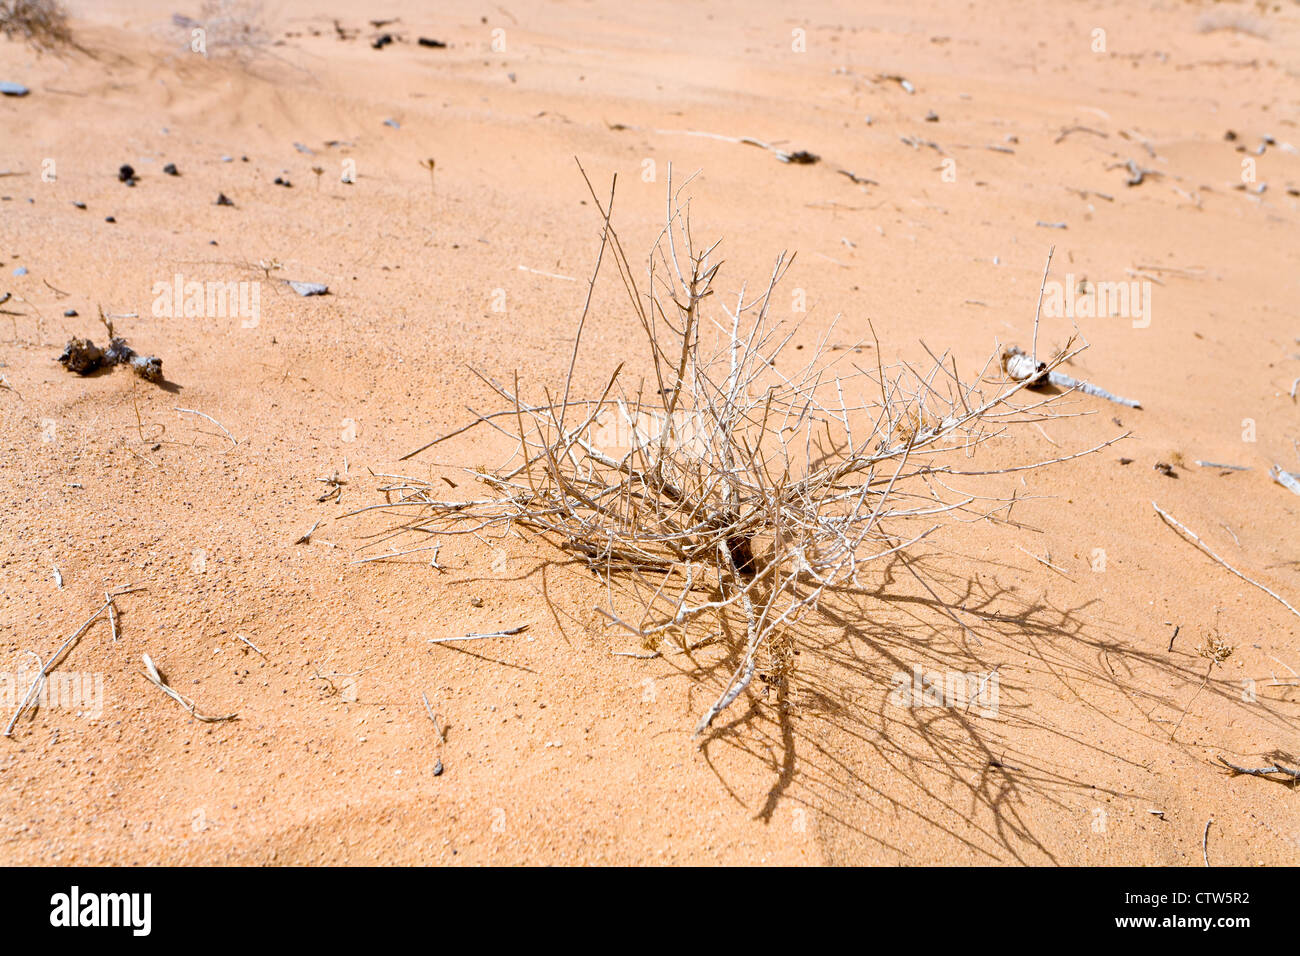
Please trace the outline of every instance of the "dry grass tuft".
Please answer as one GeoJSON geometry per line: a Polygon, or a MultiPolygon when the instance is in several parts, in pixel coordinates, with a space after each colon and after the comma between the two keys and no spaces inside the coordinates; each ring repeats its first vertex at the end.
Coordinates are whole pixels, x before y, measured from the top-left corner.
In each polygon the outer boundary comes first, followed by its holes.
{"type": "MultiPolygon", "coordinates": [[[[773,318],[774,291],[794,259],[781,253],[755,296],[742,289],[730,305],[715,295],[718,242],[701,248],[693,238],[688,208],[670,176],[666,221],[641,271],[633,269],[611,220],[614,188],[605,201],[586,183],[604,222],[601,244],[565,380],[531,397],[521,393],[518,374],[505,383],[475,371],[501,405],[406,457],[477,428],[488,428],[514,447],[503,466],[470,470],[489,492],[481,497],[447,500],[441,486],[404,476],[384,489],[389,501],[368,507],[401,517],[376,538],[411,533],[484,536],[528,528],[587,564],[605,584],[604,618],[651,651],[689,650],[719,634],[731,645],[734,668],[695,729],[699,734],[757,678],[781,698],[794,665],[796,628],[835,592],[879,586],[865,576],[893,555],[938,599],[907,558],[907,550],[946,526],[996,516],[1014,500],[988,496],[987,476],[1049,465],[1050,460],[1003,468],[974,469],[976,450],[1017,425],[1044,420],[1059,395],[1035,395],[1001,371],[996,349],[970,382],[960,378],[955,356],[930,352],[928,364],[854,365],[858,351],[830,347],[831,325],[803,369],[788,374],[778,365],[797,330],[773,318]],[[638,365],[618,364],[598,394],[576,397],[572,385],[596,277],[610,260],[624,285],[644,353],[638,365]]],[[[1065,351],[1043,365],[1048,371],[1078,352],[1071,339],[1065,351]]]]}
{"type": "Polygon", "coordinates": [[[183,44],[194,52],[200,52],[207,56],[225,54],[243,58],[257,54],[269,46],[273,38],[265,19],[263,4],[258,0],[203,0],[197,19],[178,14],[173,15],[172,24],[183,33],[183,44]],[[201,31],[199,49],[195,49],[195,31],[201,31]]]}
{"type": "Polygon", "coordinates": [[[40,51],[48,51],[72,44],[72,35],[67,23],[66,11],[58,0],[0,0],[0,34],[11,40],[21,40],[40,51]]]}
{"type": "Polygon", "coordinates": [[[1270,22],[1259,16],[1253,15],[1243,9],[1227,8],[1218,8],[1202,14],[1197,23],[1197,30],[1202,33],[1211,33],[1221,31],[1229,31],[1266,40],[1271,39],[1272,27],[1270,22]]]}

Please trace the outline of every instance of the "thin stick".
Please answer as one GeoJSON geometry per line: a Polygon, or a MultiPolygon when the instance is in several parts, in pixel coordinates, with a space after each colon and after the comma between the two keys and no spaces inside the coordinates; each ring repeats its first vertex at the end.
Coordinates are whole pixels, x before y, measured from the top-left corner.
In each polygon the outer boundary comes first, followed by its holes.
{"type": "Polygon", "coordinates": [[[232,443],[237,446],[239,443],[224,426],[214,418],[207,414],[200,411],[176,407],[175,410],[182,413],[186,413],[196,415],[204,418],[217,425],[232,443]]]}
{"type": "Polygon", "coordinates": [[[235,719],[238,715],[237,713],[221,716],[210,716],[199,713],[194,702],[182,695],[166,684],[149,655],[145,653],[142,657],[145,668],[146,677],[167,695],[176,701],[195,718],[203,722],[223,722],[235,719]]]}
{"type": "Polygon", "coordinates": [[[109,606],[107,600],[104,605],[98,608],[59,648],[41,667],[27,694],[4,731],[4,737],[12,736],[13,729],[21,714],[26,710],[41,684],[44,680],[53,664],[65,650],[71,646],[109,606]]]}
{"type": "Polygon", "coordinates": [[[392,551],[388,553],[373,556],[349,562],[350,565],[362,564],[410,554],[413,553],[431,550],[435,551],[434,560],[436,566],[437,553],[443,545],[436,545],[413,548],[403,551],[392,551]]]}
{"type": "Polygon", "coordinates": [[[517,266],[519,270],[546,277],[558,279],[573,282],[579,281],[576,278],[554,273],[547,272],[522,265],[517,266]]]}
{"type": "Polygon", "coordinates": [[[12,736],[14,727],[21,716],[30,705],[46,677],[61,657],[85,632],[104,611],[113,605],[113,597],[141,590],[141,588],[131,588],[118,591],[106,596],[105,604],[100,606],[42,665],[27,694],[5,729],[3,736],[12,736]]]}
{"type": "Polygon", "coordinates": [[[427,713],[435,728],[441,742],[446,743],[445,733],[439,725],[438,721],[430,705],[426,694],[422,692],[421,696],[427,713]]]}
{"type": "Polygon", "coordinates": [[[1278,465],[1274,464],[1270,469],[1269,473],[1275,482],[1281,485],[1296,494],[1300,496],[1300,478],[1296,474],[1290,473],[1284,470],[1278,465]]]}
{"type": "Polygon", "coordinates": [[[246,638],[236,632],[236,638],[252,649],[260,655],[266,658],[266,654],[259,648],[246,638]]]}
{"type": "Polygon", "coordinates": [[[441,643],[484,639],[516,635],[525,631],[529,628],[530,624],[524,624],[508,629],[494,632],[482,633],[470,633],[465,635],[430,639],[428,643],[441,643]]]}
{"type": "Polygon", "coordinates": [[[1092,396],[1103,398],[1112,402],[1136,409],[1142,409],[1141,401],[1115,395],[1100,387],[1085,381],[1076,379],[1063,373],[1052,371],[1046,376],[1049,382],[1063,388],[1076,389],[1092,396]]]}
{"type": "Polygon", "coordinates": [[[116,613],[112,595],[107,590],[104,594],[108,608],[112,639],[115,644],[118,640],[116,613]]]}
{"type": "Polygon", "coordinates": [[[1037,561],[1068,578],[1068,573],[1048,560],[1035,554],[1016,544],[1017,548],[1037,561]]]}
{"type": "Polygon", "coordinates": [[[1291,613],[1300,618],[1300,611],[1276,593],[1264,585],[1246,576],[1234,568],[1210,549],[1197,535],[1152,501],[1153,508],[1168,522],[1189,537],[1195,544],[1216,561],[1236,576],[1258,588],[1288,609],[1291,613]]]}
{"type": "Polygon", "coordinates": [[[1203,836],[1203,857],[1206,868],[1210,866],[1208,858],[1208,835],[1210,827],[1213,822],[1213,818],[1210,818],[1207,822],[1203,836]]]}
{"type": "Polygon", "coordinates": [[[1218,756],[1218,760],[1237,774],[1264,776],[1272,774],[1282,774],[1290,776],[1295,780],[1300,780],[1300,770],[1295,770],[1276,764],[1267,767],[1257,768],[1249,768],[1241,767],[1231,763],[1221,756],[1218,756]]]}
{"type": "Polygon", "coordinates": [[[293,542],[295,545],[300,544],[309,544],[312,535],[319,526],[323,520],[323,519],[318,519],[308,531],[293,542]]]}
{"type": "Polygon", "coordinates": [[[1042,303],[1046,282],[1050,269],[1050,265],[1054,252],[1054,244],[1049,249],[1042,280],[1035,315],[1031,357],[1035,370],[1038,366],[1036,344],[1042,303]]]}

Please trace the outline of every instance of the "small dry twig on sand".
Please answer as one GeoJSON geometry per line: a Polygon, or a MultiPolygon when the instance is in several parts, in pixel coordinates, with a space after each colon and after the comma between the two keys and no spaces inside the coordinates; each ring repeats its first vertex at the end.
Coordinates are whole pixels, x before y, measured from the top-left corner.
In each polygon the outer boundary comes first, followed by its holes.
{"type": "MultiPolygon", "coordinates": [[[[614,187],[604,199],[586,182],[602,221],[599,252],[574,337],[567,377],[534,399],[522,394],[519,383],[473,372],[496,395],[501,407],[411,453],[409,457],[477,427],[493,431],[514,449],[503,466],[470,471],[489,493],[454,500],[434,481],[409,480],[402,497],[352,512],[383,510],[397,523],[383,534],[479,534],[485,530],[530,529],[579,559],[601,578],[609,599],[599,612],[653,653],[667,637],[688,649],[692,628],[734,636],[729,676],[695,728],[700,733],[757,678],[780,695],[796,661],[793,630],[834,592],[875,588],[863,575],[947,525],[983,518],[1006,506],[980,489],[981,477],[1042,467],[1051,461],[970,471],[968,458],[1009,429],[1050,416],[1055,397],[1027,394],[1025,383],[998,377],[996,352],[968,382],[959,378],[955,355],[930,353],[933,365],[884,364],[877,341],[871,367],[854,365],[855,351],[833,351],[833,324],[802,369],[787,371],[783,363],[795,330],[774,318],[776,288],[794,259],[782,252],[754,296],[744,285],[731,303],[715,298],[718,242],[702,247],[694,241],[687,204],[669,169],[666,220],[642,269],[634,268],[612,223],[614,187]],[[621,377],[632,356],[605,378],[603,388],[578,398],[574,372],[600,263],[611,261],[624,288],[643,352],[634,366],[642,384],[631,386],[621,377]]],[[[1042,368],[1048,372],[1078,352],[1073,340],[1042,368]]]]}
{"type": "Polygon", "coordinates": [[[235,719],[239,715],[233,714],[222,716],[208,716],[198,712],[195,703],[169,686],[163,679],[149,655],[145,653],[142,657],[145,668],[146,677],[167,695],[175,700],[195,718],[203,722],[223,722],[235,719]]]}
{"type": "Polygon", "coordinates": [[[528,623],[510,628],[494,632],[478,633],[471,633],[463,635],[429,639],[428,643],[443,643],[485,639],[516,635],[524,632],[530,627],[528,623]]]}
{"type": "Polygon", "coordinates": [[[1273,774],[1281,774],[1290,777],[1293,783],[1300,780],[1300,771],[1276,764],[1260,768],[1248,768],[1239,766],[1228,761],[1223,756],[1217,756],[1218,760],[1236,774],[1259,776],[1265,776],[1273,774]]]}
{"type": "Polygon", "coordinates": [[[259,648],[241,634],[236,633],[235,637],[254,651],[264,658],[266,658],[266,654],[259,648]]]}
{"type": "Polygon", "coordinates": [[[180,413],[195,415],[206,419],[219,427],[226,437],[231,441],[233,445],[237,446],[239,442],[221,423],[211,416],[200,411],[176,407],[174,409],[180,413]]]}
{"type": "Polygon", "coordinates": [[[1296,494],[1300,496],[1300,476],[1283,470],[1280,465],[1274,464],[1270,469],[1269,473],[1275,482],[1281,485],[1296,494]]]}
{"type": "Polygon", "coordinates": [[[1012,344],[1004,348],[1001,358],[1002,368],[1012,380],[1025,382],[1029,388],[1039,389],[1049,384],[1069,390],[1075,390],[1132,408],[1143,408],[1140,401],[1115,395],[1102,388],[1055,370],[1047,370],[1044,364],[1034,362],[1033,357],[1012,344]]]}
{"type": "MultiPolygon", "coordinates": [[[[142,590],[142,588],[125,588],[112,592],[106,592],[105,601],[41,666],[28,692],[7,725],[3,735],[7,737],[12,736],[14,728],[18,720],[35,699],[44,680],[65,654],[107,609],[112,614],[114,610],[114,598],[142,590]]],[[[116,640],[116,618],[114,614],[110,619],[114,640],[116,640]]]]}
{"type": "Polygon", "coordinates": [[[432,709],[426,694],[422,692],[421,696],[425,706],[426,712],[433,724],[438,735],[440,742],[446,744],[446,739],[444,731],[440,725],[435,714],[432,709]]]}
{"type": "Polygon", "coordinates": [[[1203,836],[1203,857],[1206,868],[1210,866],[1208,858],[1208,835],[1210,827],[1213,822],[1213,818],[1210,818],[1206,824],[1203,836]]]}
{"type": "Polygon", "coordinates": [[[1300,618],[1300,612],[1286,600],[1264,585],[1246,576],[1234,568],[1214,552],[1193,532],[1167,512],[1152,501],[1152,506],[1161,517],[1173,527],[1188,537],[1194,544],[1222,566],[1233,574],[1267,594],[1285,607],[1293,614],[1300,618]]]}
{"type": "Polygon", "coordinates": [[[1207,637],[1203,645],[1197,652],[1199,656],[1206,658],[1209,662],[1207,673],[1184,709],[1170,734],[1170,739],[1173,740],[1191,706],[1209,681],[1214,666],[1224,661],[1232,655],[1234,648],[1218,637],[1216,632],[1215,636],[1207,637]]]}

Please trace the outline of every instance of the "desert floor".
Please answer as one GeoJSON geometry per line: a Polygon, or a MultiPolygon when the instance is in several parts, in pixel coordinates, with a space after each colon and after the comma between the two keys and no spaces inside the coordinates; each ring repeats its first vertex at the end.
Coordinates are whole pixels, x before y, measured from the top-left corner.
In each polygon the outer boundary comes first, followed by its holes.
{"type": "MultiPolygon", "coordinates": [[[[1279,779],[1231,775],[1217,758],[1252,767],[1300,761],[1300,617],[1231,573],[1158,517],[1154,500],[1239,572],[1300,604],[1299,497],[1269,477],[1270,465],[1300,472],[1300,242],[1300,7],[1191,3],[813,3],[538,2],[357,5],[289,0],[263,11],[268,44],[194,53],[169,1],[70,3],[78,49],[48,56],[0,40],[0,76],[32,90],[0,105],[0,355],[0,667],[7,724],[37,656],[49,657],[114,588],[142,588],[117,600],[119,640],[101,617],[55,670],[103,686],[99,707],[51,700],[0,738],[0,863],[373,863],[1283,864],[1300,852],[1297,793],[1279,779]],[[1121,443],[1053,467],[991,479],[992,493],[1019,496],[1011,521],[957,524],[915,550],[939,594],[927,596],[903,570],[877,577],[857,605],[799,633],[800,664],[784,707],[751,689],[699,740],[690,731],[736,665],[734,645],[643,660],[611,653],[634,646],[593,612],[601,593],[592,575],[536,539],[450,541],[441,552],[366,563],[383,517],[345,514],[383,499],[373,472],[455,480],[503,448],[487,434],[397,459],[492,404],[470,367],[533,391],[563,380],[601,229],[574,156],[602,191],[617,172],[616,225],[634,260],[648,249],[662,219],[669,166],[691,182],[693,230],[723,243],[722,291],[763,280],[781,249],[799,252],[779,302],[807,298],[795,341],[860,341],[873,325],[885,360],[926,358],[921,341],[977,369],[1002,341],[1028,344],[1048,246],[1055,280],[1151,283],[1150,316],[1076,318],[1089,346],[1066,371],[1143,402],[1139,411],[1072,394],[1069,413],[979,453],[988,468],[1066,456],[1131,431],[1121,443]],[[912,669],[999,674],[998,711],[890,706],[891,675],[912,669]],[[162,357],[166,384],[153,386],[121,369],[81,378],[54,361],[71,335],[103,339],[100,306],[137,350],[162,357]],[[182,281],[259,283],[259,316],[156,314],[155,285],[182,281]],[[143,654],[202,712],[238,720],[200,723],[146,679],[143,654]],[[428,638],[524,624],[519,637],[439,647],[428,638]],[[685,131],[754,138],[821,159],[785,165],[770,151],[685,131]],[[1216,634],[1234,653],[1212,669],[1198,651],[1216,634]],[[302,298],[284,280],[327,283],[330,295],[302,298]]],[[[600,277],[575,381],[598,389],[637,331],[616,274],[600,277]]],[[[1058,348],[1073,328],[1044,318],[1041,339],[1058,348]]]]}

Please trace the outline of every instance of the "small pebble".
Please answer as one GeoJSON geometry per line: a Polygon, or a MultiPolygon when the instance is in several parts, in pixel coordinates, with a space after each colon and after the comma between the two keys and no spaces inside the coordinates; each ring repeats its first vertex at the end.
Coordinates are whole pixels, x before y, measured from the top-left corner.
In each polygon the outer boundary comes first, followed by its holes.
{"type": "Polygon", "coordinates": [[[216,205],[223,206],[229,206],[233,207],[234,205],[233,201],[223,193],[219,193],[219,195],[215,202],[216,205]]]}
{"type": "Polygon", "coordinates": [[[433,774],[436,776],[440,776],[444,772],[444,768],[442,763],[440,759],[436,759],[436,761],[433,770],[433,774]]]}
{"type": "Polygon", "coordinates": [[[115,224],[116,220],[114,216],[106,216],[104,222],[115,224]]]}
{"type": "Polygon", "coordinates": [[[29,89],[21,84],[9,81],[0,81],[0,94],[7,96],[21,97],[28,95],[29,89]]]}
{"type": "Polygon", "coordinates": [[[395,129],[400,129],[400,124],[396,121],[392,119],[384,119],[383,124],[395,129]]]}
{"type": "Polygon", "coordinates": [[[81,201],[71,201],[73,206],[84,211],[87,207],[85,203],[81,201]]]}
{"type": "Polygon", "coordinates": [[[135,172],[132,166],[128,164],[124,164],[119,167],[118,175],[119,181],[129,185],[134,185],[135,177],[135,172]]]}
{"type": "Polygon", "coordinates": [[[172,176],[180,176],[179,171],[174,163],[168,163],[163,168],[164,174],[172,176]]]}
{"type": "Polygon", "coordinates": [[[19,266],[13,270],[13,276],[24,276],[28,274],[28,269],[24,266],[19,266]]]}
{"type": "Polygon", "coordinates": [[[311,296],[324,295],[328,293],[328,288],[325,284],[296,281],[290,281],[288,283],[292,289],[300,295],[306,297],[311,296]]]}
{"type": "Polygon", "coordinates": [[[290,181],[281,177],[276,177],[273,183],[287,188],[290,188],[292,185],[290,181]]]}
{"type": "Polygon", "coordinates": [[[78,317],[78,312],[74,309],[68,309],[63,312],[63,317],[78,317]]]}

